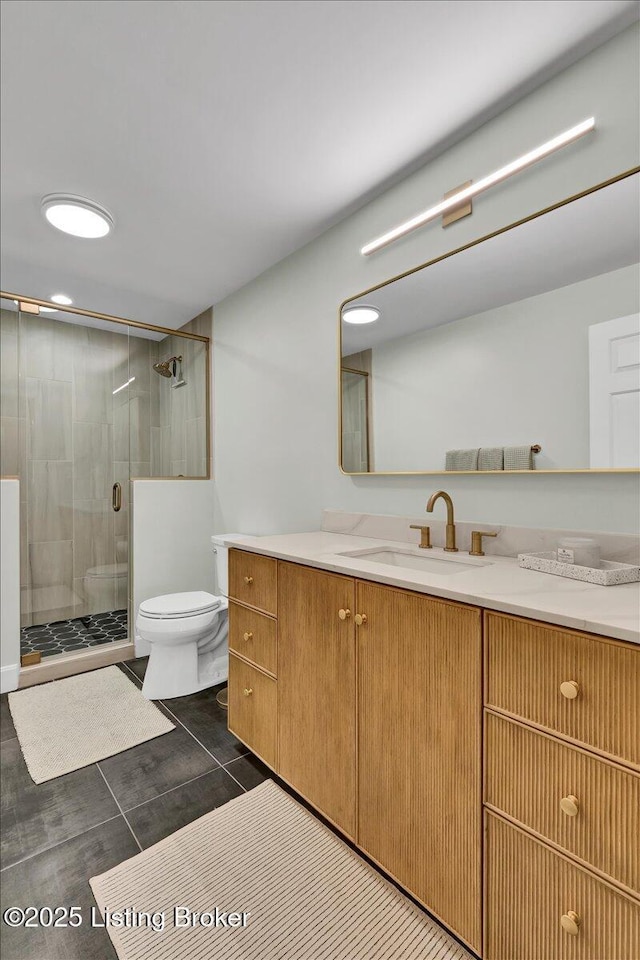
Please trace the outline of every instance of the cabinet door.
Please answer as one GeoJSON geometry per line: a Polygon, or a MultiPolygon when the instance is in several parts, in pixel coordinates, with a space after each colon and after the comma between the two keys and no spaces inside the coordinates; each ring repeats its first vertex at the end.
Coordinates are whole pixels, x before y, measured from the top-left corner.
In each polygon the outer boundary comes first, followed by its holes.
{"type": "Polygon", "coordinates": [[[355,836],[355,666],[354,608],[355,585],[352,579],[281,561],[278,570],[278,687],[279,705],[278,714],[279,772],[283,778],[351,837],[355,836]],[[344,620],[340,618],[340,610],[350,612],[344,620]]]}
{"type": "Polygon", "coordinates": [[[356,628],[358,664],[359,845],[444,922],[479,953],[481,936],[481,614],[477,609],[360,581],[357,585],[357,612],[366,615],[367,621],[356,628]]]}

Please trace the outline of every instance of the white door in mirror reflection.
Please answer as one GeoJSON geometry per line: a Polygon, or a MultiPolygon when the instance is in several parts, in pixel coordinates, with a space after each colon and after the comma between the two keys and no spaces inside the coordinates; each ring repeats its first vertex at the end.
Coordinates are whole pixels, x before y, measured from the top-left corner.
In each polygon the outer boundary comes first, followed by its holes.
{"type": "Polygon", "coordinates": [[[640,314],[634,314],[593,325],[589,329],[590,389],[590,467],[595,468],[640,468],[640,314]]]}

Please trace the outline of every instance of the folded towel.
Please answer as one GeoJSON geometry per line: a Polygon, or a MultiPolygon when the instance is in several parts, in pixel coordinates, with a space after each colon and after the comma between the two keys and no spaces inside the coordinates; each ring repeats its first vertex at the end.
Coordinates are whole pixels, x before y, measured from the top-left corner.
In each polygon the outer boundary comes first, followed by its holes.
{"type": "Polygon", "coordinates": [[[446,459],[445,470],[450,471],[476,471],[478,468],[478,455],[479,451],[477,447],[476,449],[466,449],[450,450],[446,452],[446,459]]]}
{"type": "Polygon", "coordinates": [[[480,448],[478,458],[478,465],[477,469],[480,471],[499,471],[503,470],[504,456],[504,451],[502,447],[494,447],[492,448],[480,448]]]}
{"type": "Polygon", "coordinates": [[[534,470],[535,466],[533,452],[530,444],[526,446],[504,447],[504,470],[534,470]]]}

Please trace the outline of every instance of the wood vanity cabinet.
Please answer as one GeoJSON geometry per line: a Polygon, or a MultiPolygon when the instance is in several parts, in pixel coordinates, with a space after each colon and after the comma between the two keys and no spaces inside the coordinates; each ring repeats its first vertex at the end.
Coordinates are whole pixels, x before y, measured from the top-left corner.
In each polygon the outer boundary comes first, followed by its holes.
{"type": "Polygon", "coordinates": [[[268,581],[271,571],[235,549],[230,570],[230,729],[265,760],[264,737],[257,750],[256,708],[269,697],[255,682],[252,697],[243,698],[247,670],[265,669],[257,655],[266,642],[257,643],[257,629],[248,629],[261,614],[246,609],[260,595],[262,609],[277,610],[277,671],[269,671],[277,688],[277,763],[271,764],[276,772],[447,925],[478,952],[481,944],[481,610],[288,562],[277,562],[277,603],[263,581],[252,591],[258,572],[268,581]],[[254,570],[254,584],[245,582],[254,570]]]}
{"type": "Polygon", "coordinates": [[[640,646],[498,613],[484,612],[485,669],[485,887],[484,957],[492,960],[639,960],[640,948],[640,646]]]}
{"type": "Polygon", "coordinates": [[[355,585],[353,579],[290,563],[278,562],[278,669],[279,703],[278,712],[279,774],[351,838],[356,839],[356,669],[354,623],[355,585]]]}
{"type": "Polygon", "coordinates": [[[277,621],[275,617],[277,606],[277,562],[273,559],[232,549],[229,556],[229,652],[228,719],[229,729],[259,757],[275,770],[277,764],[277,621]]]}
{"type": "Polygon", "coordinates": [[[357,610],[366,613],[366,622],[356,627],[358,670],[358,844],[377,862],[478,952],[481,945],[481,610],[360,580],[357,584],[357,610]]]}
{"type": "Polygon", "coordinates": [[[640,645],[626,643],[232,549],[230,565],[230,641],[229,728],[373,860],[485,960],[640,960],[640,645]]]}

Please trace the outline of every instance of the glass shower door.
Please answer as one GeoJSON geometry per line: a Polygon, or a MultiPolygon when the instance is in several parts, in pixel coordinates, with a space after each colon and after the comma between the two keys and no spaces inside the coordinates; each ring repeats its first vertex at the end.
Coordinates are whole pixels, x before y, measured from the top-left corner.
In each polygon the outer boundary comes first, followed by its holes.
{"type": "Polygon", "coordinates": [[[42,658],[79,652],[128,638],[130,425],[129,410],[132,381],[130,366],[130,335],[128,326],[58,311],[33,313],[22,310],[19,314],[19,421],[22,448],[21,499],[22,568],[21,575],[21,654],[39,654],[42,658]]]}

